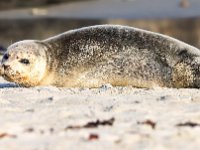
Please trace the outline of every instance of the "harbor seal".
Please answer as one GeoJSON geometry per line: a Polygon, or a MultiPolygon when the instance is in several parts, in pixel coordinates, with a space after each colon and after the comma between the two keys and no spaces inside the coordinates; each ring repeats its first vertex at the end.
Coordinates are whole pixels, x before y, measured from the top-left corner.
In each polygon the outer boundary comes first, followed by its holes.
{"type": "Polygon", "coordinates": [[[196,88],[200,87],[200,50],[185,43],[168,36],[127,26],[113,25],[97,25],[68,31],[53,37],[43,40],[26,40],[15,43],[9,46],[2,59],[0,73],[6,80],[18,83],[20,85],[27,87],[42,85],[49,85],[71,87],[99,87],[104,84],[108,83],[114,86],[124,86],[145,87],[150,88],[155,86],[181,88],[192,87],[196,88]]]}

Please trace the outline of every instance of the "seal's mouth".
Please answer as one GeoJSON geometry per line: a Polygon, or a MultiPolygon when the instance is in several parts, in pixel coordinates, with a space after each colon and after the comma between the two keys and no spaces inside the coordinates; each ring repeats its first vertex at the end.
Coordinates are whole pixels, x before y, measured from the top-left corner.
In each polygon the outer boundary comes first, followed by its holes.
{"type": "Polygon", "coordinates": [[[0,75],[6,80],[10,82],[14,82],[18,84],[24,86],[28,86],[26,87],[30,86],[27,84],[28,78],[29,77],[23,76],[18,72],[13,71],[11,68],[6,68],[5,70],[4,66],[2,71],[1,69],[1,73],[0,75]]]}
{"type": "Polygon", "coordinates": [[[14,82],[13,81],[12,77],[4,72],[1,76],[8,81],[14,82]]]}
{"type": "Polygon", "coordinates": [[[6,80],[10,82],[14,82],[18,84],[19,85],[27,87],[30,87],[31,85],[35,85],[35,83],[30,83],[30,80],[28,76],[24,74],[22,74],[18,71],[13,70],[10,66],[7,66],[0,64],[0,76],[1,76],[6,80]]]}
{"type": "Polygon", "coordinates": [[[2,65],[0,65],[0,76],[1,76],[8,81],[11,81],[12,83],[14,75],[15,74],[11,73],[12,72],[10,68],[8,68],[10,67],[6,68],[2,65]]]}
{"type": "Polygon", "coordinates": [[[4,74],[4,69],[2,65],[0,65],[0,76],[3,76],[4,74]]]}

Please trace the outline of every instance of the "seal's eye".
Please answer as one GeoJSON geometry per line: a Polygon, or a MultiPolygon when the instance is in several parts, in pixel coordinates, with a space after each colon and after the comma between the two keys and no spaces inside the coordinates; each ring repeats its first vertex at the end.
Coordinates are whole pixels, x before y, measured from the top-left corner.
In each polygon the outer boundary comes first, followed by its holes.
{"type": "Polygon", "coordinates": [[[30,63],[28,59],[22,59],[21,58],[20,63],[26,64],[29,64],[30,63]]]}
{"type": "Polygon", "coordinates": [[[6,53],[3,57],[4,60],[7,60],[9,57],[8,53],[7,55],[6,53]]]}

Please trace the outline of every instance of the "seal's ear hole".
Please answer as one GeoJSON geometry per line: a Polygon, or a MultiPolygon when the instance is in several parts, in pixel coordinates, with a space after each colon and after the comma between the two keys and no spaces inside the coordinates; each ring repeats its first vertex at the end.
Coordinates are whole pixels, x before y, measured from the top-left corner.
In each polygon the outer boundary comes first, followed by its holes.
{"type": "Polygon", "coordinates": [[[26,65],[30,64],[30,61],[27,59],[20,59],[20,61],[19,62],[23,64],[27,64],[26,65]]]}
{"type": "Polygon", "coordinates": [[[9,54],[5,53],[7,54],[4,54],[3,59],[6,60],[9,58],[9,54]]]}

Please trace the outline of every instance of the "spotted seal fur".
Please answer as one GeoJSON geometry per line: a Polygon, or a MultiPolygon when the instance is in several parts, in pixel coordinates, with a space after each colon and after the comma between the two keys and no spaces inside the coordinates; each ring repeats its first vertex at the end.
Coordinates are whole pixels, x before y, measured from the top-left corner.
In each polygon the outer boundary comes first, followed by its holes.
{"type": "Polygon", "coordinates": [[[114,86],[126,86],[130,85],[136,87],[146,87],[150,88],[155,86],[181,88],[192,87],[200,87],[200,50],[183,42],[168,36],[127,26],[113,25],[97,25],[68,31],[53,37],[43,40],[26,40],[15,43],[9,46],[1,62],[0,73],[6,80],[18,83],[20,85],[28,87],[42,85],[49,85],[71,87],[98,87],[104,84],[109,83],[114,86]]]}

